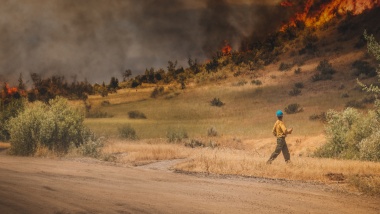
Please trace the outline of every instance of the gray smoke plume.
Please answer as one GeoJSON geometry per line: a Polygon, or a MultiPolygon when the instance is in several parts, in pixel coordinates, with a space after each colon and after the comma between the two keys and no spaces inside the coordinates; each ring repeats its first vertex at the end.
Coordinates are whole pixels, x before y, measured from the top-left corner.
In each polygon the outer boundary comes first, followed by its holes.
{"type": "Polygon", "coordinates": [[[197,0],[193,1],[181,0],[32,0],[2,0],[0,11],[0,81],[6,81],[15,82],[21,72],[26,79],[30,73],[38,73],[44,76],[56,74],[63,75],[67,77],[76,76],[78,80],[86,78],[91,82],[108,81],[111,76],[120,77],[120,72],[127,69],[131,69],[134,75],[143,73],[147,67],[165,68],[169,60],[176,60],[185,67],[188,57],[196,58],[201,61],[210,57],[211,53],[219,49],[225,40],[231,43],[235,50],[239,48],[241,38],[255,33],[264,34],[274,30],[279,23],[277,1],[264,1],[246,0],[241,2],[222,0],[197,0]]]}

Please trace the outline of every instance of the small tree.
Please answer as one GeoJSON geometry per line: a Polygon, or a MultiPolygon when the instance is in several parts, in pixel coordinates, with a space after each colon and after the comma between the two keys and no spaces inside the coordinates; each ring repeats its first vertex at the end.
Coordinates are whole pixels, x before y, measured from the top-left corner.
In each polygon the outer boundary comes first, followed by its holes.
{"type": "Polygon", "coordinates": [[[119,80],[117,78],[113,77],[112,77],[108,86],[108,89],[111,91],[116,92],[116,91],[119,87],[119,80]]]}
{"type": "MultiPolygon", "coordinates": [[[[376,59],[376,60],[380,62],[380,45],[375,39],[373,35],[368,35],[366,31],[364,33],[364,38],[367,40],[368,52],[373,54],[376,59]]],[[[358,84],[364,88],[362,89],[370,93],[375,93],[376,95],[380,94],[380,90],[379,86],[371,84],[370,86],[365,85],[359,81],[358,80],[358,84]]],[[[379,79],[380,82],[380,73],[378,69],[377,72],[379,79]]],[[[379,69],[380,69],[380,63],[379,65],[379,69]]]]}
{"type": "Polygon", "coordinates": [[[128,69],[122,72],[123,83],[124,82],[132,75],[132,71],[129,69],[128,69]]]}

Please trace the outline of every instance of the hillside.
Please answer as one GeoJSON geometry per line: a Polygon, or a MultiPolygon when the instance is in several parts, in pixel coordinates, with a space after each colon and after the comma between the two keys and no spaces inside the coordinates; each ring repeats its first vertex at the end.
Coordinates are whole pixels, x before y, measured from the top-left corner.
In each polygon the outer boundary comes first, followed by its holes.
{"type": "MultiPolygon", "coordinates": [[[[89,101],[93,111],[105,112],[113,117],[107,118],[92,118],[86,119],[87,125],[99,135],[117,136],[117,128],[124,124],[131,124],[140,138],[165,138],[168,130],[180,127],[186,130],[191,137],[206,137],[208,128],[215,127],[219,134],[227,138],[260,139],[270,137],[274,119],[274,112],[278,109],[283,109],[293,103],[299,104],[303,111],[295,114],[289,114],[285,116],[286,123],[295,128],[294,138],[307,138],[323,134],[323,122],[310,120],[310,116],[317,116],[330,109],[343,110],[350,101],[354,104],[369,96],[359,88],[356,79],[360,78],[362,82],[371,83],[378,81],[375,77],[370,78],[363,75],[354,75],[357,70],[352,65],[356,60],[367,61],[373,68],[377,65],[374,59],[367,54],[365,42],[361,40],[364,29],[368,29],[369,33],[380,34],[380,29],[376,23],[380,15],[378,8],[358,16],[336,19],[320,28],[308,28],[299,33],[297,38],[285,44],[275,62],[258,70],[250,70],[248,66],[229,64],[215,72],[208,74],[199,74],[190,79],[186,79],[186,89],[182,90],[179,84],[163,85],[165,89],[163,95],[156,98],[151,98],[151,94],[156,85],[145,84],[137,88],[129,88],[118,90],[117,94],[111,94],[107,97],[95,96],[90,96],[89,101]],[[336,71],[331,80],[317,81],[312,81],[312,77],[318,72],[316,68],[323,59],[328,60],[336,71]],[[129,119],[128,112],[137,110],[146,115],[147,119],[129,119]],[[290,96],[289,92],[294,88],[295,82],[303,85],[298,96],[290,96]],[[303,55],[300,50],[305,49],[305,43],[311,36],[314,49],[307,50],[303,55]],[[210,106],[210,101],[214,98],[219,98],[225,105],[221,107],[210,106]],[[258,85],[253,82],[259,80],[262,84],[258,85]],[[284,70],[281,66],[289,67],[284,70]]],[[[317,144],[324,142],[324,138],[319,138],[317,144]]],[[[364,106],[371,107],[366,102],[364,106]]]]}

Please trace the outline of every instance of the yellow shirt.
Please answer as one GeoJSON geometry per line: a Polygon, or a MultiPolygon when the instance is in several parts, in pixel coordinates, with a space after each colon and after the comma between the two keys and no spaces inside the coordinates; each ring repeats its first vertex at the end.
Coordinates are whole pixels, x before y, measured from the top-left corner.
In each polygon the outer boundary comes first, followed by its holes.
{"type": "Polygon", "coordinates": [[[282,137],[286,137],[286,130],[287,130],[283,121],[279,120],[277,120],[276,123],[275,123],[272,131],[275,137],[276,136],[278,138],[282,137]]]}

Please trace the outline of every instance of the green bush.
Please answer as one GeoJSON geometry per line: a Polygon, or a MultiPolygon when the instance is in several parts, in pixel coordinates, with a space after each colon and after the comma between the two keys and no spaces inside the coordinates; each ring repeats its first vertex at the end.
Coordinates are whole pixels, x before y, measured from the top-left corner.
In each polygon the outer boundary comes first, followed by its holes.
{"type": "Polygon", "coordinates": [[[298,113],[303,111],[303,110],[299,104],[295,103],[291,104],[286,107],[285,108],[285,112],[288,114],[293,114],[298,113]]]}
{"type": "Polygon", "coordinates": [[[134,140],[138,139],[135,129],[129,124],[125,124],[127,125],[120,126],[118,130],[120,138],[134,140]]]}
{"type": "Polygon", "coordinates": [[[128,114],[128,115],[130,119],[145,119],[147,118],[145,114],[137,110],[133,111],[129,111],[128,114]]]}
{"type": "Polygon", "coordinates": [[[104,145],[103,140],[104,139],[100,138],[95,140],[90,140],[84,143],[78,148],[80,152],[81,155],[88,157],[99,158],[101,155],[101,149],[104,145]]]}
{"type": "Polygon", "coordinates": [[[6,127],[7,122],[13,117],[17,116],[19,112],[23,111],[23,110],[25,106],[25,100],[21,99],[13,99],[8,103],[7,104],[1,103],[0,106],[0,140],[5,141],[9,140],[10,136],[10,134],[6,127]]]}
{"type": "Polygon", "coordinates": [[[357,110],[352,108],[348,108],[342,112],[338,112],[331,110],[327,113],[327,124],[326,129],[327,143],[318,149],[314,154],[319,157],[336,158],[369,160],[378,161],[380,157],[377,148],[379,148],[378,138],[375,138],[378,136],[377,131],[380,127],[380,125],[376,111],[370,111],[366,114],[362,114],[357,110]]]}
{"type": "Polygon", "coordinates": [[[171,143],[175,143],[182,142],[183,139],[187,139],[188,137],[188,135],[185,129],[181,128],[170,128],[167,133],[167,137],[169,142],[171,143]]]}
{"type": "Polygon", "coordinates": [[[375,161],[380,161],[380,131],[378,130],[376,130],[376,131],[367,138],[366,138],[359,143],[360,153],[360,159],[364,160],[375,161]]]}
{"type": "Polygon", "coordinates": [[[63,98],[57,97],[57,98],[50,100],[48,104],[36,102],[29,106],[16,117],[9,120],[6,127],[10,134],[11,147],[10,152],[15,155],[33,155],[35,152],[37,147],[45,147],[55,152],[62,153],[66,153],[71,145],[78,147],[86,141],[89,135],[83,124],[84,118],[83,114],[77,110],[69,106],[67,100],[63,98]]]}

